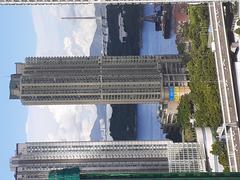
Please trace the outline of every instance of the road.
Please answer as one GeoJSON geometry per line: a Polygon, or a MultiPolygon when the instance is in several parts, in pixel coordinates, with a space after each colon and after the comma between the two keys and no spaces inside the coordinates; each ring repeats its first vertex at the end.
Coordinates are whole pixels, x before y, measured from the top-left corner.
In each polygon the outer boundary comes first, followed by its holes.
{"type": "Polygon", "coordinates": [[[213,39],[215,43],[215,56],[217,72],[219,90],[223,117],[223,126],[225,130],[226,136],[226,141],[228,154],[229,158],[230,170],[232,172],[238,172],[240,169],[240,155],[238,151],[240,148],[240,138],[239,140],[240,134],[238,124],[238,117],[237,112],[235,95],[233,85],[232,73],[231,68],[230,59],[227,40],[225,27],[223,7],[221,2],[214,2],[210,3],[209,2],[210,22],[212,27],[213,33],[213,39]]]}

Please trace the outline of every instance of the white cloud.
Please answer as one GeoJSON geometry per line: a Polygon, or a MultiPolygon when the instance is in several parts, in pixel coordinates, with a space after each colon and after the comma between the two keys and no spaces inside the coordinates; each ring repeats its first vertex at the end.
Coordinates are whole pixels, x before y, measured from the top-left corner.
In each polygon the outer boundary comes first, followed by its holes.
{"type": "Polygon", "coordinates": [[[28,136],[28,141],[50,141],[71,140],[90,140],[90,136],[91,130],[97,117],[97,109],[95,105],[71,105],[67,106],[63,105],[56,105],[52,106],[35,106],[29,107],[29,111],[28,118],[26,126],[26,132],[28,136]]]}
{"type": "Polygon", "coordinates": [[[108,104],[106,107],[107,115],[107,119],[110,120],[111,119],[113,110],[111,106],[108,104]]]}
{"type": "MultiPolygon", "coordinates": [[[[57,56],[72,55],[85,56],[90,55],[90,49],[97,27],[96,20],[64,20],[60,17],[69,16],[94,16],[95,12],[95,7],[92,5],[81,5],[77,6],[48,6],[50,7],[36,6],[32,8],[32,12],[35,29],[37,37],[37,45],[36,56],[57,56]]],[[[26,126],[27,141],[46,141],[69,140],[90,140],[90,134],[97,116],[97,109],[95,105],[56,105],[52,106],[30,106],[29,109],[26,126]]],[[[110,106],[108,116],[111,117],[111,108],[110,106]]]]}
{"type": "Polygon", "coordinates": [[[70,37],[65,37],[64,40],[64,49],[68,55],[72,56],[73,55],[72,52],[71,47],[72,49],[72,41],[70,37]]]}
{"type": "Polygon", "coordinates": [[[36,56],[53,56],[76,55],[90,55],[90,47],[94,37],[97,28],[97,24],[95,19],[90,20],[68,19],[62,19],[62,17],[74,17],[72,16],[81,17],[89,17],[95,16],[95,9],[94,5],[79,5],[75,6],[36,6],[32,7],[33,20],[37,37],[37,45],[36,56]]]}
{"type": "Polygon", "coordinates": [[[112,116],[113,110],[111,106],[111,105],[108,104],[106,108],[106,114],[107,112],[106,120],[107,118],[106,128],[105,126],[107,133],[106,132],[107,137],[107,140],[112,141],[113,139],[110,134],[110,120],[112,116]]]}

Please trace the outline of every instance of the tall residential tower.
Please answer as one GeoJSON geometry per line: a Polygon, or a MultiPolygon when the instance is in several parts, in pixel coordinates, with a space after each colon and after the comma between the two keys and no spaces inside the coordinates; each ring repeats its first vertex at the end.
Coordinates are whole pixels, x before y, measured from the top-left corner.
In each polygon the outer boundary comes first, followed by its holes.
{"type": "Polygon", "coordinates": [[[79,167],[82,174],[83,173],[117,172],[121,173],[128,172],[206,172],[205,163],[205,154],[202,146],[197,143],[174,143],[171,141],[124,141],[102,142],[90,142],[70,141],[68,142],[34,142],[21,144],[17,144],[16,150],[16,154],[10,161],[11,170],[15,171],[15,176],[17,180],[24,180],[28,179],[35,180],[47,179],[49,172],[53,170],[75,167],[79,167]]]}
{"type": "Polygon", "coordinates": [[[172,55],[164,56],[101,56],[79,57],[34,57],[26,58],[25,63],[16,63],[16,74],[11,75],[10,90],[10,99],[21,99],[22,103],[26,105],[38,105],[61,104],[97,104],[101,103],[110,104],[127,104],[150,103],[158,103],[162,100],[167,100],[172,98],[169,89],[173,89],[173,87],[178,87],[182,90],[178,90],[179,96],[190,91],[187,85],[188,80],[178,56],[172,55]]]}

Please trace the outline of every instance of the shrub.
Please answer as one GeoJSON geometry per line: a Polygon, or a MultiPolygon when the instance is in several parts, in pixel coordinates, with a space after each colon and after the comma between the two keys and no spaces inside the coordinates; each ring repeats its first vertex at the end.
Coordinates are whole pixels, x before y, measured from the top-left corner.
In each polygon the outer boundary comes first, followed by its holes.
{"type": "Polygon", "coordinates": [[[238,26],[240,26],[240,20],[238,20],[237,23],[238,26]]]}
{"type": "Polygon", "coordinates": [[[235,34],[236,32],[239,36],[240,34],[240,28],[238,28],[235,30],[235,34]]]}

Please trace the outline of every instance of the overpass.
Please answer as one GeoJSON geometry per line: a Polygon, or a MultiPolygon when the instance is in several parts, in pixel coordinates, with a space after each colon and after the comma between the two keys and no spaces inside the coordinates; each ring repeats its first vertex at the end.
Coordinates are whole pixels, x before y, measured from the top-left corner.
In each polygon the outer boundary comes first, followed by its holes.
{"type": "Polygon", "coordinates": [[[222,2],[210,2],[209,5],[210,25],[211,23],[213,34],[213,40],[215,44],[215,50],[214,50],[218,82],[220,97],[221,105],[223,120],[223,127],[225,132],[227,148],[229,160],[230,172],[236,172],[240,171],[240,155],[238,151],[240,148],[240,136],[237,110],[236,105],[235,92],[234,92],[232,75],[228,43],[226,35],[225,25],[222,2]]]}
{"type": "MultiPolygon", "coordinates": [[[[220,0],[0,0],[0,5],[60,5],[79,4],[123,4],[138,4],[157,3],[202,3],[207,2],[205,3],[212,2],[217,2],[220,0]]],[[[222,0],[222,2],[226,2],[230,1],[234,2],[238,0],[222,0]]]]}

